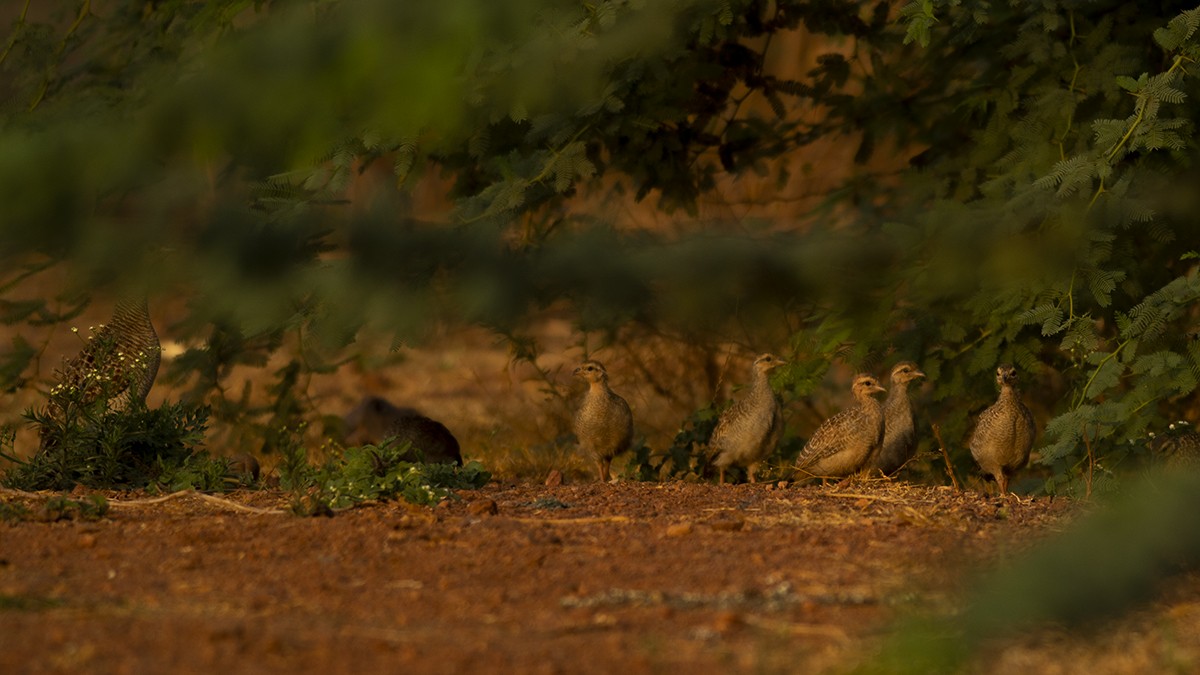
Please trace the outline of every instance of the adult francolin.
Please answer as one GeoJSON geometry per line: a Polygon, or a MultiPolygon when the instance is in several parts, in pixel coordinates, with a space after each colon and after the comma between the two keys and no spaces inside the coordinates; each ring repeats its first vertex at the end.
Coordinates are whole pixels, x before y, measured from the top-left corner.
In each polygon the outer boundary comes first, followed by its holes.
{"type": "Polygon", "coordinates": [[[996,370],[996,381],[1000,389],[997,401],[981,413],[970,438],[969,445],[973,457],[985,475],[991,476],[997,483],[1001,495],[1007,493],[1010,477],[1027,464],[1036,433],[1034,420],[1030,411],[1021,400],[1016,367],[1003,363],[996,370]]]}

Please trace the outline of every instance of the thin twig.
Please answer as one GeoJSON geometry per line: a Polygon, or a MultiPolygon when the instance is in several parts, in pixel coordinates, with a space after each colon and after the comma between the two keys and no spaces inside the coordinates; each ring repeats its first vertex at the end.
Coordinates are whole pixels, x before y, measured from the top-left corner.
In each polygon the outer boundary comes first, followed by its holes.
{"type": "Polygon", "coordinates": [[[569,518],[553,518],[549,519],[537,518],[512,518],[516,522],[532,524],[549,524],[564,525],[585,524],[612,523],[618,523],[631,522],[631,518],[624,516],[599,516],[595,517],[569,518]]]}
{"type": "Polygon", "coordinates": [[[1092,494],[1093,482],[1093,477],[1095,460],[1091,441],[1087,432],[1087,426],[1086,422],[1082,431],[1082,437],[1087,453],[1087,467],[1085,483],[1085,499],[1090,499],[1092,494]]]}
{"type": "Polygon", "coordinates": [[[881,496],[858,493],[842,493],[826,492],[828,493],[821,493],[825,496],[849,499],[861,499],[884,502],[903,505],[908,505],[909,501],[881,496]]]}
{"type": "Polygon", "coordinates": [[[109,504],[114,507],[129,508],[137,508],[162,503],[173,499],[191,496],[195,496],[204,501],[229,509],[251,513],[267,515],[279,515],[289,513],[279,509],[266,509],[244,505],[230,500],[199,492],[191,489],[168,494],[162,497],[139,500],[125,501],[109,500],[109,504]]]}
{"type": "Polygon", "coordinates": [[[838,627],[833,625],[798,623],[750,615],[742,618],[748,625],[794,635],[827,637],[841,643],[849,643],[850,639],[844,631],[838,627]]]}
{"type": "Polygon", "coordinates": [[[952,482],[953,487],[957,491],[961,491],[961,486],[953,470],[952,465],[947,452],[945,444],[941,436],[940,429],[940,425],[936,423],[931,423],[933,433],[937,442],[945,464],[946,471],[952,482]]]}

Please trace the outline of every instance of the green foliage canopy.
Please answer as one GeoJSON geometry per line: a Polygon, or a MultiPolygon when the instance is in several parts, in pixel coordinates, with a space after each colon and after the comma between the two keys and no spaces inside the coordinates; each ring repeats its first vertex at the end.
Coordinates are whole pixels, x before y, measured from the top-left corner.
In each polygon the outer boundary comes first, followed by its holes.
{"type": "MultiPolygon", "coordinates": [[[[928,416],[943,423],[948,438],[962,438],[970,415],[993,396],[990,372],[1001,359],[1019,364],[1046,431],[1041,458],[1069,479],[1090,445],[1113,461],[1194,392],[1200,373],[1200,345],[1188,336],[1200,289],[1193,263],[1195,83],[1199,11],[1183,4],[1064,0],[1035,3],[920,0],[897,10],[886,2],[728,0],[396,3],[377,0],[113,2],[25,4],[0,51],[0,255],[12,270],[43,260],[69,260],[85,282],[136,273],[196,297],[200,319],[221,317],[235,336],[273,335],[298,325],[331,349],[345,345],[367,320],[411,337],[432,319],[451,317],[510,329],[532,308],[570,299],[587,329],[635,321],[684,327],[689,335],[724,335],[786,315],[799,370],[781,377],[793,395],[806,395],[835,358],[872,368],[893,352],[920,360],[935,388],[928,416]],[[702,231],[674,238],[623,235],[561,207],[570,196],[617,182],[666,210],[691,210],[722,176],[787,175],[774,160],[829,137],[857,145],[857,170],[805,227],[781,234],[735,237],[702,231]],[[772,72],[767,60],[775,37],[795,30],[830,47],[802,77],[772,72]],[[407,190],[437,171],[453,177],[455,210],[439,225],[414,220],[407,190]],[[383,163],[390,167],[396,188],[364,209],[341,206],[361,170],[383,163]],[[897,147],[913,158],[882,176],[873,167],[897,147]]],[[[217,356],[180,361],[216,380],[236,351],[217,356]]],[[[14,344],[5,370],[18,379],[27,345],[14,344]]]]}

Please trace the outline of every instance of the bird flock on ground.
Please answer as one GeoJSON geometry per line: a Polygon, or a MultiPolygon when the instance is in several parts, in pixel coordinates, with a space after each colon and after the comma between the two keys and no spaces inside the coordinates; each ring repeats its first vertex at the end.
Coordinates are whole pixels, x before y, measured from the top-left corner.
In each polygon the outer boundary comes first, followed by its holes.
{"type": "MultiPolygon", "coordinates": [[[[858,374],[850,385],[855,403],[825,420],[814,430],[791,468],[800,479],[842,479],[861,474],[895,475],[913,456],[916,446],[915,416],[908,394],[909,384],[926,376],[914,362],[902,360],[891,368],[888,395],[882,404],[875,396],[887,391],[872,374],[858,374]]],[[[756,357],[751,368],[751,381],[744,395],[722,413],[708,443],[712,464],[718,469],[718,482],[725,483],[727,470],[734,465],[745,469],[748,481],[756,483],[758,466],[775,452],[783,430],[782,409],[769,381],[770,372],[786,362],[769,352],[756,357]]],[[[1002,494],[1007,492],[1010,477],[1027,464],[1036,433],[1032,414],[1020,399],[1015,367],[1004,363],[997,370],[996,380],[1001,390],[995,403],[980,414],[968,445],[982,472],[996,481],[1002,494]]],[[[574,373],[588,381],[590,387],[578,407],[574,426],[581,450],[597,462],[599,480],[608,481],[611,459],[628,448],[633,435],[632,418],[627,402],[609,387],[607,371],[599,361],[587,360],[574,373]]]]}
{"type": "MultiPolygon", "coordinates": [[[[915,418],[907,387],[925,376],[916,363],[902,360],[891,367],[887,389],[872,374],[857,374],[850,385],[854,403],[827,419],[814,430],[792,466],[792,475],[800,479],[844,479],[858,475],[894,476],[913,457],[917,443],[915,418]],[[882,404],[875,396],[888,393],[882,404]]],[[[94,398],[103,389],[110,395],[144,401],[158,370],[161,349],[144,299],[119,302],[109,323],[57,372],[59,385],[51,390],[50,413],[55,410],[57,392],[73,387],[94,398]]],[[[745,393],[721,413],[707,445],[711,465],[717,469],[719,483],[725,483],[730,467],[743,468],[750,483],[757,481],[761,464],[775,453],[784,429],[782,408],[770,384],[770,373],[786,361],[767,352],[754,359],[745,393]]],[[[999,390],[997,400],[978,415],[967,444],[982,474],[995,481],[1001,494],[1007,494],[1012,477],[1028,463],[1037,430],[1031,412],[1021,399],[1016,367],[1004,363],[997,368],[995,380],[999,390]]],[[[575,411],[573,425],[580,452],[594,463],[599,481],[610,481],[612,460],[630,448],[634,435],[633,415],[627,401],[611,388],[604,364],[588,358],[573,371],[588,385],[575,411]]],[[[368,396],[343,418],[347,443],[358,444],[394,439],[419,450],[422,461],[463,464],[459,443],[445,426],[411,408],[398,407],[378,396],[368,396]]],[[[1154,447],[1169,465],[1200,463],[1200,434],[1190,432],[1161,439],[1154,447]]]]}

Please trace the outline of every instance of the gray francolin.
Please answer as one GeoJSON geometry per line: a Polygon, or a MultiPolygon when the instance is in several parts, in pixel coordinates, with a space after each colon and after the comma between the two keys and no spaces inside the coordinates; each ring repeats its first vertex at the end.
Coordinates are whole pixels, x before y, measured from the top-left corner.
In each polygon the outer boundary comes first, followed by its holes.
{"type": "Polygon", "coordinates": [[[908,385],[913,381],[926,376],[912,361],[901,361],[891,368],[890,385],[887,396],[883,404],[884,424],[884,438],[879,450],[874,459],[872,467],[887,476],[895,473],[912,458],[916,443],[915,417],[908,394],[908,385]]]}
{"type": "Polygon", "coordinates": [[[62,415],[64,406],[68,401],[88,405],[105,396],[113,409],[123,409],[133,402],[144,403],[159,369],[161,358],[161,345],[150,319],[146,298],[116,302],[112,317],[95,332],[76,356],[66,361],[56,372],[58,383],[50,392],[48,413],[55,418],[62,415]]]}
{"type": "Polygon", "coordinates": [[[377,396],[367,396],[343,418],[346,442],[353,445],[378,444],[392,438],[395,443],[408,443],[416,459],[429,463],[447,463],[462,464],[460,445],[451,432],[441,423],[423,415],[413,408],[395,406],[385,399],[377,396]]]}
{"type": "MultiPolygon", "coordinates": [[[[1156,437],[1151,444],[1151,448],[1167,468],[1176,469],[1200,470],[1200,433],[1189,430],[1178,433],[1165,433],[1156,437]]],[[[1181,422],[1171,425],[1171,432],[1175,431],[1176,424],[1187,424],[1181,422]]]]}
{"type": "Polygon", "coordinates": [[[610,481],[610,468],[612,459],[629,448],[633,434],[632,414],[626,401],[609,387],[607,370],[600,361],[586,360],[574,370],[574,374],[588,382],[588,388],[580,403],[574,419],[574,429],[581,449],[596,462],[600,482],[610,481]]]}
{"type": "Polygon", "coordinates": [[[719,469],[719,482],[724,483],[727,467],[734,465],[746,467],[748,480],[752,483],[756,482],[757,466],[775,450],[783,430],[781,408],[770,385],[769,376],[771,371],[786,362],[772,354],[766,353],[756,358],[752,366],[752,381],[747,394],[722,413],[710,439],[709,445],[714,452],[713,464],[719,469]]]}
{"type": "Polygon", "coordinates": [[[1027,464],[1036,433],[1034,420],[1030,411],[1020,399],[1017,371],[1013,365],[1003,364],[997,368],[996,381],[1000,389],[997,401],[981,413],[969,442],[971,453],[985,475],[990,476],[997,482],[1000,494],[1007,494],[1010,477],[1027,464]]]}
{"type": "Polygon", "coordinates": [[[809,476],[823,478],[840,478],[849,476],[864,468],[881,446],[884,433],[884,415],[882,407],[873,395],[886,391],[874,377],[866,374],[859,374],[855,378],[851,388],[856,404],[834,415],[822,423],[812,435],[796,460],[796,469],[809,476]]]}

